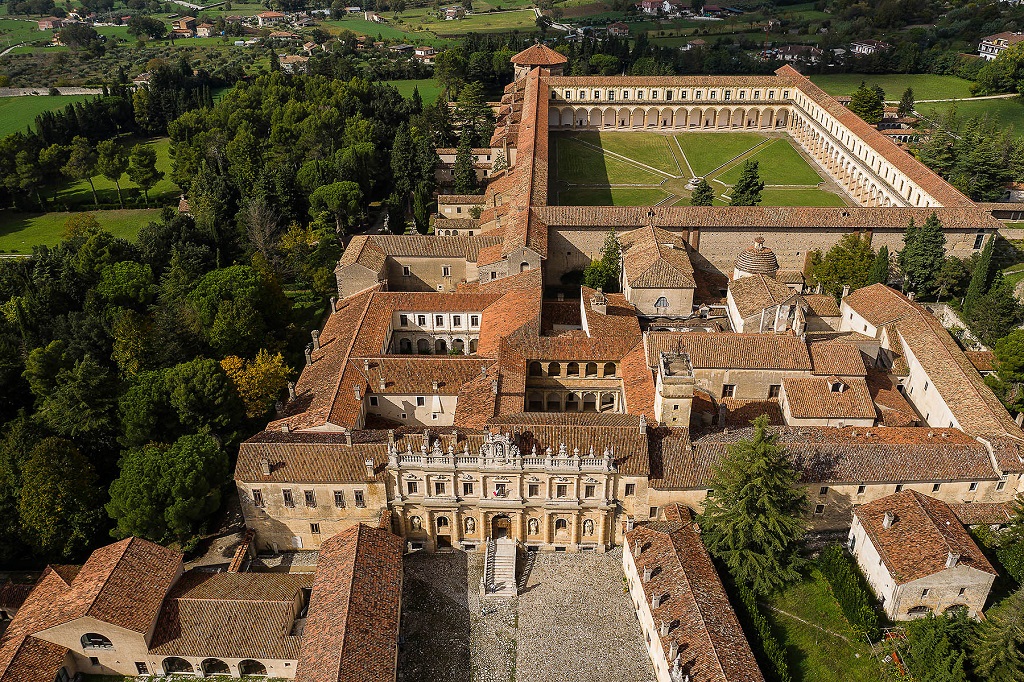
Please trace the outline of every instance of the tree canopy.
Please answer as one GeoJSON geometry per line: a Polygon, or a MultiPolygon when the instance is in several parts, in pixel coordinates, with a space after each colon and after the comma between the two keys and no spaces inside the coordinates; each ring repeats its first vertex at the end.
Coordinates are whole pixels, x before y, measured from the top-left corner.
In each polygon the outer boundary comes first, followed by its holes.
{"type": "Polygon", "coordinates": [[[755,206],[761,202],[761,193],[764,188],[765,184],[760,178],[758,161],[748,159],[744,162],[739,179],[731,191],[730,206],[755,206]]]}

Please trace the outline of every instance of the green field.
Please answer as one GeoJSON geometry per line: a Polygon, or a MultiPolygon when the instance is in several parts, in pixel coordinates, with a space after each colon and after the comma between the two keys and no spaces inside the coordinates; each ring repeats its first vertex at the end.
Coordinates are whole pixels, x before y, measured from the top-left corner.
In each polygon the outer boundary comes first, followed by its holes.
{"type": "Polygon", "coordinates": [[[815,569],[805,581],[772,598],[764,611],[772,623],[777,636],[786,649],[790,672],[795,682],[870,682],[886,680],[879,662],[873,658],[865,639],[857,635],[847,622],[823,577],[815,569]]]}
{"type": "Polygon", "coordinates": [[[411,99],[414,88],[418,88],[420,96],[424,104],[432,104],[437,100],[441,93],[441,88],[434,79],[422,79],[418,80],[402,80],[384,81],[389,85],[395,87],[402,96],[411,99]]]}
{"type": "Polygon", "coordinates": [[[0,98],[0,138],[15,132],[23,132],[27,127],[34,128],[35,117],[44,112],[62,108],[68,104],[87,100],[92,96],[86,95],[50,96],[45,94],[45,89],[41,89],[42,94],[38,96],[28,96],[0,98]]]}
{"type": "Polygon", "coordinates": [[[944,103],[927,103],[919,105],[917,109],[924,116],[932,117],[944,112],[955,106],[960,117],[966,117],[987,116],[1001,128],[1009,132],[1014,136],[1024,136],[1024,102],[1019,98],[1009,98],[1007,99],[973,100],[966,100],[944,103]]]}
{"type": "Polygon", "coordinates": [[[31,20],[11,19],[0,19],[0,51],[18,43],[27,42],[44,41],[48,42],[52,39],[53,31],[40,31],[36,22],[31,20]]]}
{"type": "Polygon", "coordinates": [[[716,204],[727,204],[731,186],[738,180],[743,162],[749,158],[758,160],[761,179],[768,185],[762,194],[762,206],[847,206],[844,197],[822,188],[823,176],[803,158],[787,137],[768,138],[757,133],[681,133],[673,136],[644,131],[573,132],[549,135],[552,173],[549,196],[553,203],[564,205],[649,205],[662,202],[678,206],[690,205],[690,191],[686,186],[691,177],[704,175],[716,191],[716,204]]]}
{"type": "MultiPolygon", "coordinates": [[[[149,140],[143,140],[131,138],[122,138],[119,142],[128,150],[136,144],[142,142],[155,148],[157,157],[156,168],[164,173],[163,179],[149,191],[150,205],[173,202],[181,191],[169,178],[171,171],[171,160],[169,156],[169,138],[156,138],[149,140]]],[[[68,183],[61,187],[58,193],[58,200],[87,210],[94,201],[88,181],[83,180],[68,183]]],[[[102,176],[95,176],[93,180],[100,203],[112,204],[117,202],[116,185],[102,176]]],[[[122,195],[126,205],[144,206],[144,198],[139,190],[125,175],[120,180],[122,195]],[[138,195],[130,201],[129,197],[134,194],[138,195]]]]}
{"type": "MultiPolygon", "coordinates": [[[[31,254],[33,246],[57,244],[61,239],[65,223],[72,213],[54,212],[42,214],[28,214],[0,211],[0,254],[31,254]]],[[[134,240],[141,228],[150,222],[159,218],[160,209],[120,210],[91,211],[103,229],[125,239],[134,240]]]]}
{"type": "Polygon", "coordinates": [[[831,95],[851,95],[863,81],[870,86],[879,85],[885,91],[887,100],[898,101],[907,87],[911,87],[917,100],[935,99],[966,98],[971,96],[970,88],[971,82],[954,76],[927,74],[830,74],[809,76],[812,81],[831,95]]]}
{"type": "Polygon", "coordinates": [[[427,33],[414,34],[394,27],[388,24],[369,22],[357,15],[340,20],[322,21],[321,25],[326,30],[336,33],[343,29],[351,31],[361,35],[367,35],[374,38],[379,37],[392,40],[401,40],[415,44],[419,44],[433,36],[427,33]]]}

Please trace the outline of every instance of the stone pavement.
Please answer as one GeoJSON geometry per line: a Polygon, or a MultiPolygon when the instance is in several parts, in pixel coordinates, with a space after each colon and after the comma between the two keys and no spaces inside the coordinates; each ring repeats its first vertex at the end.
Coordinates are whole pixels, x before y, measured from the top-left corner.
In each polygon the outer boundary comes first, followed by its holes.
{"type": "Polygon", "coordinates": [[[537,554],[525,589],[516,600],[479,599],[479,583],[483,568],[483,553],[415,553],[406,556],[399,672],[399,682],[576,682],[654,682],[654,670],[645,651],[642,636],[628,598],[623,591],[620,549],[606,554],[537,554]]]}

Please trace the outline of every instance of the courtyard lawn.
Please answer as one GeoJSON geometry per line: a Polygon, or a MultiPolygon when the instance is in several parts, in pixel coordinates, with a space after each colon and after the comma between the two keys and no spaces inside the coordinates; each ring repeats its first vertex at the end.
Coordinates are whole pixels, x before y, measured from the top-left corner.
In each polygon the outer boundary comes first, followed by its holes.
{"type": "Polygon", "coordinates": [[[825,580],[815,569],[808,578],[771,599],[762,609],[769,618],[780,641],[787,650],[789,669],[795,682],[874,682],[886,679],[877,661],[872,658],[866,640],[856,634],[845,619],[825,580]]]}
{"type": "Polygon", "coordinates": [[[644,132],[582,132],[575,136],[581,141],[601,147],[610,152],[624,156],[640,163],[673,175],[680,175],[681,171],[669,145],[672,139],[666,135],[644,132]]]}
{"type": "Polygon", "coordinates": [[[849,205],[842,197],[834,193],[819,189],[804,188],[796,189],[786,189],[766,188],[762,193],[762,206],[794,206],[817,207],[836,207],[849,205]]]}
{"type": "Polygon", "coordinates": [[[552,136],[552,147],[556,157],[557,180],[563,183],[587,185],[592,184],[605,185],[634,184],[651,185],[660,183],[664,178],[655,173],[608,155],[571,137],[552,136]]]}
{"type": "Polygon", "coordinates": [[[898,101],[907,87],[912,87],[916,100],[936,99],[967,98],[971,96],[970,88],[971,82],[954,76],[927,74],[829,74],[810,76],[811,80],[830,95],[850,95],[859,87],[861,82],[866,82],[869,86],[878,85],[885,91],[887,100],[898,101]]]}
{"type": "MultiPolygon", "coordinates": [[[[821,176],[799,153],[787,138],[779,138],[770,142],[745,160],[754,160],[759,162],[759,171],[761,179],[766,185],[816,185],[822,181],[821,176]]],[[[732,185],[738,181],[742,170],[743,163],[738,163],[714,178],[719,182],[732,185]]]]}
{"type": "Polygon", "coordinates": [[[767,139],[763,136],[755,133],[710,133],[695,132],[678,134],[675,137],[695,177],[704,176],[767,139]]]}
{"type": "Polygon", "coordinates": [[[441,88],[434,79],[421,79],[419,80],[400,80],[384,81],[389,85],[395,87],[403,97],[411,98],[413,93],[414,88],[418,88],[421,97],[424,104],[432,104],[437,100],[441,93],[441,88]]]}
{"type": "Polygon", "coordinates": [[[601,188],[576,187],[562,190],[558,193],[558,205],[587,206],[644,206],[655,205],[669,196],[668,192],[656,187],[639,187],[635,188],[607,187],[601,188]]]}
{"type": "MultiPolygon", "coordinates": [[[[147,140],[136,138],[121,138],[119,142],[127,153],[132,146],[141,142],[156,149],[156,168],[164,173],[164,177],[149,191],[149,202],[151,206],[171,202],[179,197],[180,189],[170,180],[171,168],[171,160],[169,156],[169,138],[155,138],[147,140]]],[[[88,181],[83,180],[68,183],[60,189],[59,201],[87,210],[93,203],[93,197],[88,181]]],[[[93,180],[100,203],[105,204],[116,204],[117,199],[116,185],[105,177],[97,175],[93,180]]],[[[140,189],[131,182],[125,173],[120,180],[121,192],[126,205],[144,206],[145,199],[140,189]]]]}
{"type": "Polygon", "coordinates": [[[981,100],[962,100],[953,102],[933,103],[920,104],[916,109],[925,116],[933,117],[955,106],[959,116],[965,118],[969,117],[986,116],[992,120],[1000,127],[1014,136],[1024,136],[1024,102],[1018,97],[1014,98],[981,100]]]}
{"type": "MultiPolygon", "coordinates": [[[[29,214],[0,211],[0,254],[31,254],[33,246],[44,245],[53,246],[61,240],[65,222],[73,213],[55,212],[40,214],[29,214]]],[[[102,228],[109,231],[116,236],[134,241],[141,227],[159,218],[160,209],[128,210],[104,210],[91,212],[102,228]]]]}
{"type": "Polygon", "coordinates": [[[46,88],[41,88],[41,95],[0,98],[0,138],[15,132],[24,132],[27,127],[34,129],[34,119],[41,113],[62,108],[68,104],[88,100],[92,95],[62,95],[52,96],[46,95],[46,88]]]}

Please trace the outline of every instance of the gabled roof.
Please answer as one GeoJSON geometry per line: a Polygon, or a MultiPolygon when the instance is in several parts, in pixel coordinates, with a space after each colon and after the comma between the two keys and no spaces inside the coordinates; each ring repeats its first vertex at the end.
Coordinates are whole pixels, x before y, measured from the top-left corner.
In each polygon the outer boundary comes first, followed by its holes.
{"type": "Polygon", "coordinates": [[[828,377],[812,377],[786,378],[782,380],[783,391],[791,414],[794,418],[815,419],[875,419],[876,413],[866,382],[862,377],[840,379],[834,376],[828,377]],[[837,385],[842,388],[838,391],[832,389],[837,385]]]}
{"type": "Polygon", "coordinates": [[[680,235],[650,225],[622,234],[617,238],[622,246],[622,260],[627,282],[631,288],[695,288],[694,271],[688,252],[689,248],[680,235]]]}
{"type": "Polygon", "coordinates": [[[729,283],[728,291],[734,302],[741,317],[745,319],[759,313],[763,310],[791,301],[797,296],[791,288],[774,278],[759,274],[739,278],[729,283]]]}
{"type": "Polygon", "coordinates": [[[567,63],[567,57],[556,51],[544,45],[538,43],[531,46],[513,56],[510,60],[512,64],[527,66],[549,66],[563,64],[567,63]]]}
{"type": "Polygon", "coordinates": [[[960,555],[956,565],[965,565],[993,575],[997,573],[947,504],[941,501],[910,489],[854,508],[854,514],[860,522],[886,568],[899,586],[944,571],[949,553],[960,555]],[[887,529],[883,526],[886,513],[892,514],[893,521],[887,529]]]}
{"type": "Polygon", "coordinates": [[[651,332],[647,336],[649,362],[653,364],[662,352],[674,352],[678,350],[689,354],[693,369],[770,369],[811,371],[812,364],[806,343],[799,338],[791,335],[773,334],[682,332],[651,332]]]}
{"type": "Polygon", "coordinates": [[[59,606],[64,595],[70,590],[70,586],[53,567],[47,567],[9,625],[0,638],[0,682],[52,682],[67,653],[67,648],[50,642],[35,638],[33,634],[61,622],[59,606]]]}

